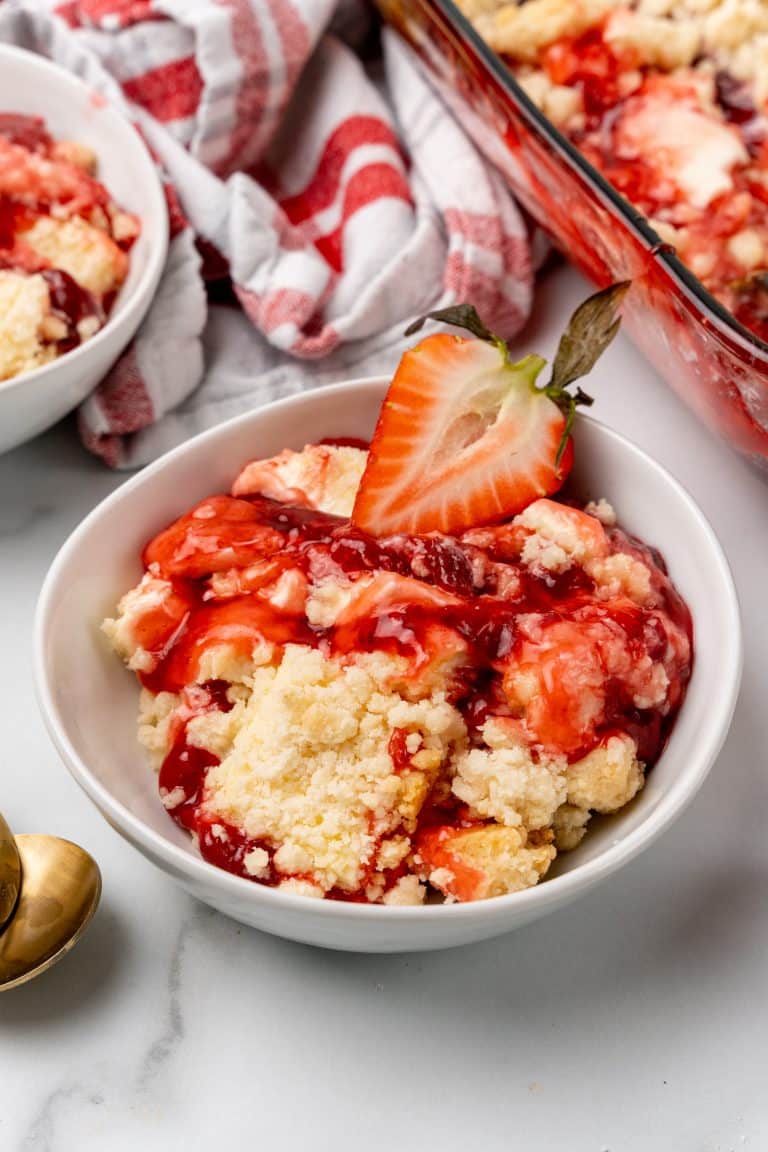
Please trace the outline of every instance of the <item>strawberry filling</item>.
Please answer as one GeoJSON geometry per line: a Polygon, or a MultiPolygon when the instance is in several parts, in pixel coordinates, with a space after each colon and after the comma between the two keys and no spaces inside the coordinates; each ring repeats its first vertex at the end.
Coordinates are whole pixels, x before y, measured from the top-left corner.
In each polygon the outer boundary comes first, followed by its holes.
{"type": "MultiPolygon", "coordinates": [[[[648,219],[708,289],[748,328],[768,341],[768,296],[765,279],[768,268],[768,123],[759,71],[751,83],[742,77],[749,38],[733,56],[742,79],[728,71],[727,49],[704,42],[704,49],[685,66],[649,62],[647,45],[632,36],[635,5],[619,6],[580,35],[556,39],[540,50],[536,68],[546,83],[578,93],[578,109],[557,123],[593,166],[648,219]]],[[[669,21],[670,36],[679,28],[671,14],[669,21]]]]}
{"type": "MultiPolygon", "coordinates": [[[[229,710],[225,683],[207,681],[190,695],[204,651],[223,643],[247,656],[259,642],[309,645],[346,660],[377,650],[407,657],[413,676],[453,644],[461,656],[449,679],[450,700],[476,735],[490,715],[524,723],[530,739],[574,762],[617,731],[632,733],[648,768],[659,758],[690,674],[691,623],[687,609],[650,551],[615,528],[606,530],[608,554],[629,551],[642,558],[653,575],[654,607],[644,608],[622,596],[599,599],[595,583],[578,564],[562,574],[533,571],[520,560],[520,534],[490,531],[484,547],[465,539],[437,535],[373,538],[342,518],[258,496],[243,498],[219,496],[207,500],[149,542],[143,558],[154,575],[170,582],[171,591],[162,604],[136,619],[134,630],[153,663],[139,678],[153,692],[183,692],[186,701],[159,776],[162,792],[185,796],[171,811],[180,825],[197,833],[204,857],[243,876],[245,853],[263,844],[249,843],[235,830],[213,833],[202,802],[206,774],[218,758],[186,741],[186,727],[193,717],[211,709],[229,710]],[[276,607],[271,598],[277,582],[287,571],[300,573],[310,586],[315,572],[362,591],[331,626],[313,625],[295,605],[276,607]],[[637,706],[631,669],[661,660],[670,686],[661,705],[637,706]],[[514,684],[535,677],[534,699],[524,706],[514,684]],[[266,562],[268,578],[249,587],[248,570],[266,562]]],[[[388,747],[396,772],[411,763],[404,731],[394,730],[388,747]]],[[[460,897],[473,869],[463,865],[456,893],[460,897]]],[[[274,874],[266,870],[261,882],[275,882],[274,874]]]]}

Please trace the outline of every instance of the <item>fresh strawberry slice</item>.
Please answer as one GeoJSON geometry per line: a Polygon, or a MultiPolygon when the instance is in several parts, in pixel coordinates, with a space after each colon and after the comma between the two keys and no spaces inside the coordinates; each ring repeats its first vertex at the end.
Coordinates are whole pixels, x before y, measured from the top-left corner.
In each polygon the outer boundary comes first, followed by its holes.
{"type": "MultiPolygon", "coordinates": [[[[534,500],[554,493],[563,483],[573,465],[570,432],[576,406],[592,402],[581,390],[567,391],[573,381],[588,372],[619,327],[615,309],[629,284],[621,283],[591,297],[575,312],[559,346],[549,383],[542,388],[535,383],[546,361],[534,354],[512,363],[505,343],[488,331],[471,306],[463,304],[428,316],[470,330],[479,340],[444,334],[430,335],[404,354],[384,400],[353,511],[353,522],[372,535],[431,532],[453,533],[515,515],[534,500]]],[[[410,327],[408,334],[419,329],[423,320],[410,327]]]]}
{"type": "Polygon", "coordinates": [[[553,400],[534,391],[533,383],[545,362],[535,355],[509,366],[500,348],[481,342],[438,333],[428,337],[403,356],[385,400],[370,449],[369,459],[354,507],[353,521],[367,532],[379,535],[399,532],[420,533],[435,530],[449,533],[497,520],[558,489],[567,473],[568,461],[565,457],[557,469],[555,462],[567,418],[553,400]]]}

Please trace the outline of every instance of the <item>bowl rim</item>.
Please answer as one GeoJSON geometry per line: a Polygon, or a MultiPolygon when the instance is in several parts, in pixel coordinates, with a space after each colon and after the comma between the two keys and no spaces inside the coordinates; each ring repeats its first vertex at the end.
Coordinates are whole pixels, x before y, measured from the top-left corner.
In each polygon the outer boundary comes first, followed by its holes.
{"type": "Polygon", "coordinates": [[[517,110],[568,168],[572,170],[641,244],[652,259],[660,264],[685,297],[694,303],[703,321],[715,329],[720,339],[739,349],[741,356],[747,355],[763,364],[768,364],[768,343],[742,324],[703,284],[677,255],[673,246],[662,240],[647,218],[604,177],[538,107],[525,92],[501,54],[493,50],[453,0],[419,0],[423,6],[437,12],[456,35],[461,37],[464,48],[470,50],[515,106],[517,110]]]}
{"type": "Polygon", "coordinates": [[[741,623],[737,596],[730,568],[715,532],[687,490],[660,464],[624,436],[596,419],[580,414],[577,420],[599,426],[601,432],[651,469],[655,469],[681,500],[706,540],[723,594],[723,609],[728,622],[729,643],[722,653],[721,674],[724,687],[708,716],[704,749],[693,769],[680,774],[647,818],[593,859],[529,889],[477,902],[435,905],[406,906],[368,905],[318,899],[265,887],[216,867],[155,832],[114,797],[89,769],[70,740],[54,698],[47,668],[46,652],[51,617],[61,574],[93,526],[118,506],[125,497],[162,472],[171,463],[219,437],[225,442],[230,431],[252,421],[257,421],[267,412],[287,412],[319,394],[340,396],[361,391],[375,393],[387,385],[389,377],[375,376],[350,380],[299,393],[236,416],[187,440],[133,476],[98,504],[73,531],[52,561],[39,595],[34,619],[34,680],[37,699],[47,731],[71,775],[115,829],[178,877],[218,886],[223,893],[263,905],[347,920],[391,922],[400,920],[504,918],[507,911],[549,907],[586,890],[647,848],[677,817],[700,789],[725,741],[739,692],[743,657],[741,623]]]}
{"type": "MultiPolygon", "coordinates": [[[[144,172],[137,172],[137,178],[146,181],[148,193],[152,201],[151,211],[158,221],[153,235],[147,234],[149,250],[145,268],[121,304],[120,312],[112,311],[101,329],[86,341],[46,364],[34,369],[20,373],[0,382],[0,393],[13,391],[13,389],[54,375],[64,362],[69,365],[86,356],[112,337],[119,327],[129,326],[139,313],[138,323],[153,297],[165,265],[169,243],[169,222],[168,209],[160,175],[152,160],[147,146],[136,126],[127,117],[107,96],[99,113],[113,120],[117,132],[133,136],[143,155],[144,172]]],[[[22,60],[26,67],[57,76],[58,80],[93,99],[97,94],[80,78],[46,57],[14,45],[0,43],[0,67],[4,58],[22,60]]],[[[147,227],[147,220],[141,216],[142,231],[147,227]]]]}

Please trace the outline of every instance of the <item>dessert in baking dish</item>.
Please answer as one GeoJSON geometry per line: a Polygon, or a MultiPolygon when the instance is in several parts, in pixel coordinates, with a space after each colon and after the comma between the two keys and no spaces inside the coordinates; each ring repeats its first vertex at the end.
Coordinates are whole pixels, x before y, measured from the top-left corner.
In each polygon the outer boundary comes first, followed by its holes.
{"type": "Polygon", "coordinates": [[[484,0],[458,0],[492,47],[504,56],[527,94],[612,184],[649,218],[650,223],[712,294],[757,336],[768,339],[768,5],[756,0],[533,0],[520,4],[484,0]]]}
{"type": "Polygon", "coordinates": [[[171,817],[194,835],[205,859],[252,881],[309,896],[388,904],[418,904],[431,892],[454,902],[512,893],[538,883],[558,853],[578,845],[593,813],[613,813],[633,799],[661,750],[684,696],[692,659],[690,617],[656,552],[622,532],[607,501],[580,506],[557,494],[573,459],[569,425],[580,393],[569,389],[613,334],[616,293],[607,293],[571,329],[546,386],[536,383],[545,362],[533,355],[511,364],[504,345],[472,320],[478,339],[432,334],[404,356],[388,392],[371,446],[323,442],[246,464],[227,493],[205,499],[147,543],[143,556],[145,574],[103,626],[113,646],[142,683],[138,735],[159,773],[160,796],[171,817]]]}
{"type": "Polygon", "coordinates": [[[116,206],[105,186],[96,179],[96,157],[87,147],[77,142],[53,139],[40,119],[13,113],[0,113],[0,382],[43,366],[92,337],[106,322],[115,297],[128,273],[130,248],[140,232],[137,218],[116,206]]]}

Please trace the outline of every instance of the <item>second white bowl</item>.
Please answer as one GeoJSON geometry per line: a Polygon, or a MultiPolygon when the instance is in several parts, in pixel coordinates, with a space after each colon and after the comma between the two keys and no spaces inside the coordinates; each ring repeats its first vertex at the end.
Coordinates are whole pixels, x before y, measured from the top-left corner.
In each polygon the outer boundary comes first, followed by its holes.
{"type": "Polygon", "coordinates": [[[168,243],[168,215],[159,175],[138,133],[126,119],[76,77],[35,54],[0,43],[0,112],[15,112],[43,117],[51,134],[58,139],[69,139],[88,145],[98,156],[97,176],[120,206],[140,217],[141,233],[130,253],[130,270],[106,325],[92,338],[48,365],[0,383],[0,451],[4,451],[45,430],[78,405],[102,379],[134,335],[151,302],[164,267],[168,243]]]}

